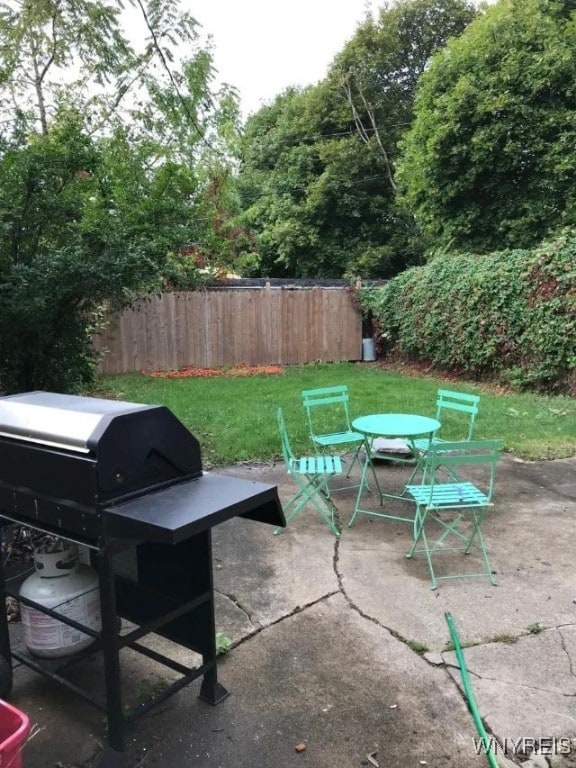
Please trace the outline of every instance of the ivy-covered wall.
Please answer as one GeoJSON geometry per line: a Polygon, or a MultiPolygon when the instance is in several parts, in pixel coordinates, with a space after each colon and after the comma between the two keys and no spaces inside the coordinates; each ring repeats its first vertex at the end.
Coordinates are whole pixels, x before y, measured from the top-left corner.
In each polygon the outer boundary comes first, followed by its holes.
{"type": "Polygon", "coordinates": [[[576,394],[576,236],[570,233],[531,250],[506,250],[486,255],[460,254],[437,256],[425,266],[409,269],[383,287],[363,290],[360,300],[364,310],[370,310],[382,333],[381,345],[385,351],[393,351],[408,359],[426,361],[440,367],[478,378],[495,378],[516,387],[576,394]]]}

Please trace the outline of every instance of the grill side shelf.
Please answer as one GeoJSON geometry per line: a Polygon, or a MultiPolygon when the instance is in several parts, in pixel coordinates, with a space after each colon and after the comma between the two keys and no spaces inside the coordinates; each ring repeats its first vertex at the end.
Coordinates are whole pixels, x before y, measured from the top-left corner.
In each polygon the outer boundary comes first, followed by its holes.
{"type": "Polygon", "coordinates": [[[202,477],[164,489],[116,506],[105,508],[103,512],[103,524],[107,536],[176,544],[211,528],[233,517],[240,516],[277,526],[286,525],[276,486],[218,474],[204,473],[202,477]]]}

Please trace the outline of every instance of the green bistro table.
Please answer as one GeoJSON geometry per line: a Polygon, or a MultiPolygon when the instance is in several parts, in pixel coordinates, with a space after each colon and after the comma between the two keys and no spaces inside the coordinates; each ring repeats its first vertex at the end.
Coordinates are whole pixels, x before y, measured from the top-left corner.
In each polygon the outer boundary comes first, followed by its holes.
{"type": "MultiPolygon", "coordinates": [[[[396,438],[406,438],[412,449],[416,464],[411,476],[411,479],[417,470],[419,462],[417,457],[418,453],[414,447],[413,440],[418,437],[426,436],[431,439],[441,425],[437,419],[411,414],[389,413],[391,414],[376,414],[360,417],[351,422],[354,430],[364,435],[366,458],[364,463],[354,511],[348,525],[350,527],[359,513],[403,521],[413,523],[413,517],[386,514],[361,508],[361,502],[364,491],[368,490],[367,477],[368,466],[372,466],[373,472],[371,443],[375,437],[396,438]]],[[[399,495],[383,493],[378,482],[377,483],[381,506],[385,497],[413,502],[412,499],[403,494],[399,495]]]]}

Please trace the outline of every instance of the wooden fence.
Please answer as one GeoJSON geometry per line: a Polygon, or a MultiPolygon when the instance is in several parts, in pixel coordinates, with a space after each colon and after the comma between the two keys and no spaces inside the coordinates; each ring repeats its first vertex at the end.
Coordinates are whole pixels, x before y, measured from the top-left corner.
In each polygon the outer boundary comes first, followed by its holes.
{"type": "Polygon", "coordinates": [[[137,371],[178,369],[188,365],[199,367],[231,366],[241,364],[291,364],[321,361],[358,360],[362,358],[362,320],[351,299],[348,287],[311,287],[304,289],[290,289],[267,284],[263,286],[210,288],[184,293],[168,293],[139,300],[135,305],[113,321],[93,342],[103,354],[99,372],[108,374],[137,371]]]}

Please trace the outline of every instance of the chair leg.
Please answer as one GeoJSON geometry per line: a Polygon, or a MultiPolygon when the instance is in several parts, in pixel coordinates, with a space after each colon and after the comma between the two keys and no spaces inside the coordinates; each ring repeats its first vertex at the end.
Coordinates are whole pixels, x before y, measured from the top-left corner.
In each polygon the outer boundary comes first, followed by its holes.
{"type": "Polygon", "coordinates": [[[462,539],[466,546],[462,551],[469,552],[470,537],[462,533],[457,527],[465,515],[460,514],[449,522],[445,521],[437,514],[433,519],[441,526],[445,528],[444,532],[436,541],[433,548],[439,548],[444,542],[449,535],[453,535],[462,539]]]}
{"type": "Polygon", "coordinates": [[[362,442],[358,444],[358,445],[355,451],[346,477],[349,478],[355,463],[358,462],[359,466],[361,466],[360,456],[359,458],[360,451],[363,446],[362,442]]]}
{"type": "MultiPolygon", "coordinates": [[[[310,476],[306,475],[302,476],[296,474],[292,476],[299,487],[299,490],[292,498],[284,508],[284,511],[291,510],[286,517],[286,524],[288,524],[298,515],[308,502],[312,503],[322,519],[336,536],[341,535],[334,521],[334,516],[337,509],[326,494],[328,478],[321,476],[310,476]],[[324,510],[320,504],[319,500],[325,508],[324,510]],[[302,480],[305,476],[306,481],[302,480]]],[[[278,535],[285,529],[279,526],[274,529],[273,534],[278,535]]]]}
{"type": "Polygon", "coordinates": [[[432,558],[431,553],[425,531],[424,526],[422,529],[422,536],[424,544],[424,549],[428,563],[430,573],[432,582],[431,590],[435,590],[438,586],[434,570],[432,558]]]}
{"type": "MultiPolygon", "coordinates": [[[[382,497],[383,499],[382,493],[374,464],[370,456],[367,453],[367,459],[370,468],[372,472],[378,493],[380,497],[381,503],[382,505],[382,497]]],[[[366,478],[366,487],[369,491],[370,489],[367,479],[366,478]]]]}
{"type": "MultiPolygon", "coordinates": [[[[359,511],[363,490],[368,489],[367,476],[368,465],[372,466],[372,469],[377,483],[374,469],[369,455],[369,445],[368,441],[365,441],[365,447],[366,451],[364,464],[362,465],[362,469],[360,481],[358,488],[357,496],[354,511],[348,523],[348,527],[351,527],[359,511]]],[[[379,484],[378,489],[380,493],[379,484]]]]}
{"type": "Polygon", "coordinates": [[[340,532],[337,527],[334,520],[337,509],[328,493],[328,477],[323,477],[315,486],[315,492],[311,495],[310,500],[315,507],[321,518],[336,536],[340,536],[340,532]],[[319,503],[320,500],[328,513],[327,514],[319,503]]]}
{"type": "Polygon", "coordinates": [[[421,509],[417,507],[414,520],[414,543],[405,557],[410,558],[416,553],[425,553],[432,582],[431,590],[437,589],[437,580],[435,574],[432,560],[431,551],[426,534],[425,523],[428,516],[428,510],[424,509],[424,514],[422,514],[421,509]],[[421,539],[423,546],[421,549],[417,549],[417,544],[421,539]]]}
{"type": "Polygon", "coordinates": [[[417,543],[420,538],[424,522],[425,514],[423,518],[421,511],[421,507],[417,505],[415,512],[413,523],[413,542],[412,546],[409,551],[406,555],[407,558],[411,558],[416,550],[417,543]]]}
{"type": "Polygon", "coordinates": [[[438,587],[438,581],[443,579],[488,577],[491,583],[497,587],[497,583],[493,576],[481,528],[486,513],[480,508],[471,510],[472,518],[472,530],[468,536],[455,527],[464,518],[464,514],[460,514],[449,523],[441,519],[437,513],[432,515],[427,508],[422,515],[421,509],[417,507],[414,522],[414,543],[405,557],[410,558],[417,553],[425,553],[432,581],[432,591],[438,587]],[[462,552],[468,555],[473,545],[479,548],[485,568],[484,572],[455,574],[436,577],[433,564],[433,556],[435,552],[447,553],[452,552],[462,552]],[[427,518],[430,518],[445,528],[441,536],[430,546],[426,534],[425,525],[427,518]],[[442,545],[450,534],[459,538],[464,542],[460,546],[444,548],[442,545]],[[416,548],[421,540],[422,548],[416,548]]]}
{"type": "Polygon", "coordinates": [[[477,545],[480,550],[485,549],[484,540],[481,531],[481,524],[485,516],[480,513],[479,515],[474,509],[472,512],[472,531],[470,535],[467,539],[466,546],[464,550],[465,554],[468,554],[474,542],[474,540],[477,536],[479,542],[477,545]]]}
{"type": "MultiPolygon", "coordinates": [[[[299,509],[301,504],[297,504],[305,494],[306,490],[306,484],[301,482],[300,477],[295,477],[295,482],[298,487],[297,491],[283,507],[284,512],[287,519],[291,519],[295,516],[295,512],[290,510],[295,506],[299,509]]],[[[274,528],[274,534],[281,532],[283,527],[274,528]]],[[[307,499],[303,502],[306,503],[307,499]]]]}
{"type": "MultiPolygon", "coordinates": [[[[299,513],[306,505],[309,501],[309,497],[301,491],[295,495],[284,509],[286,516],[286,525],[288,525],[299,513]],[[287,515],[286,513],[290,507],[294,507],[287,515]],[[299,499],[301,500],[295,505],[292,503],[299,499]]],[[[274,529],[273,534],[278,535],[284,531],[284,527],[279,526],[274,529]]]]}
{"type": "Polygon", "coordinates": [[[478,537],[478,547],[481,553],[485,566],[488,577],[493,585],[497,586],[497,582],[494,577],[488,556],[483,535],[481,529],[481,525],[485,516],[482,512],[478,513],[474,510],[472,515],[473,517],[473,532],[464,554],[468,554],[472,545],[474,538],[478,537]]]}
{"type": "Polygon", "coordinates": [[[419,471],[422,471],[422,478],[420,482],[423,484],[425,483],[426,475],[426,469],[424,461],[424,456],[416,459],[415,465],[409,477],[405,483],[405,487],[411,484],[414,478],[419,471]]]}

